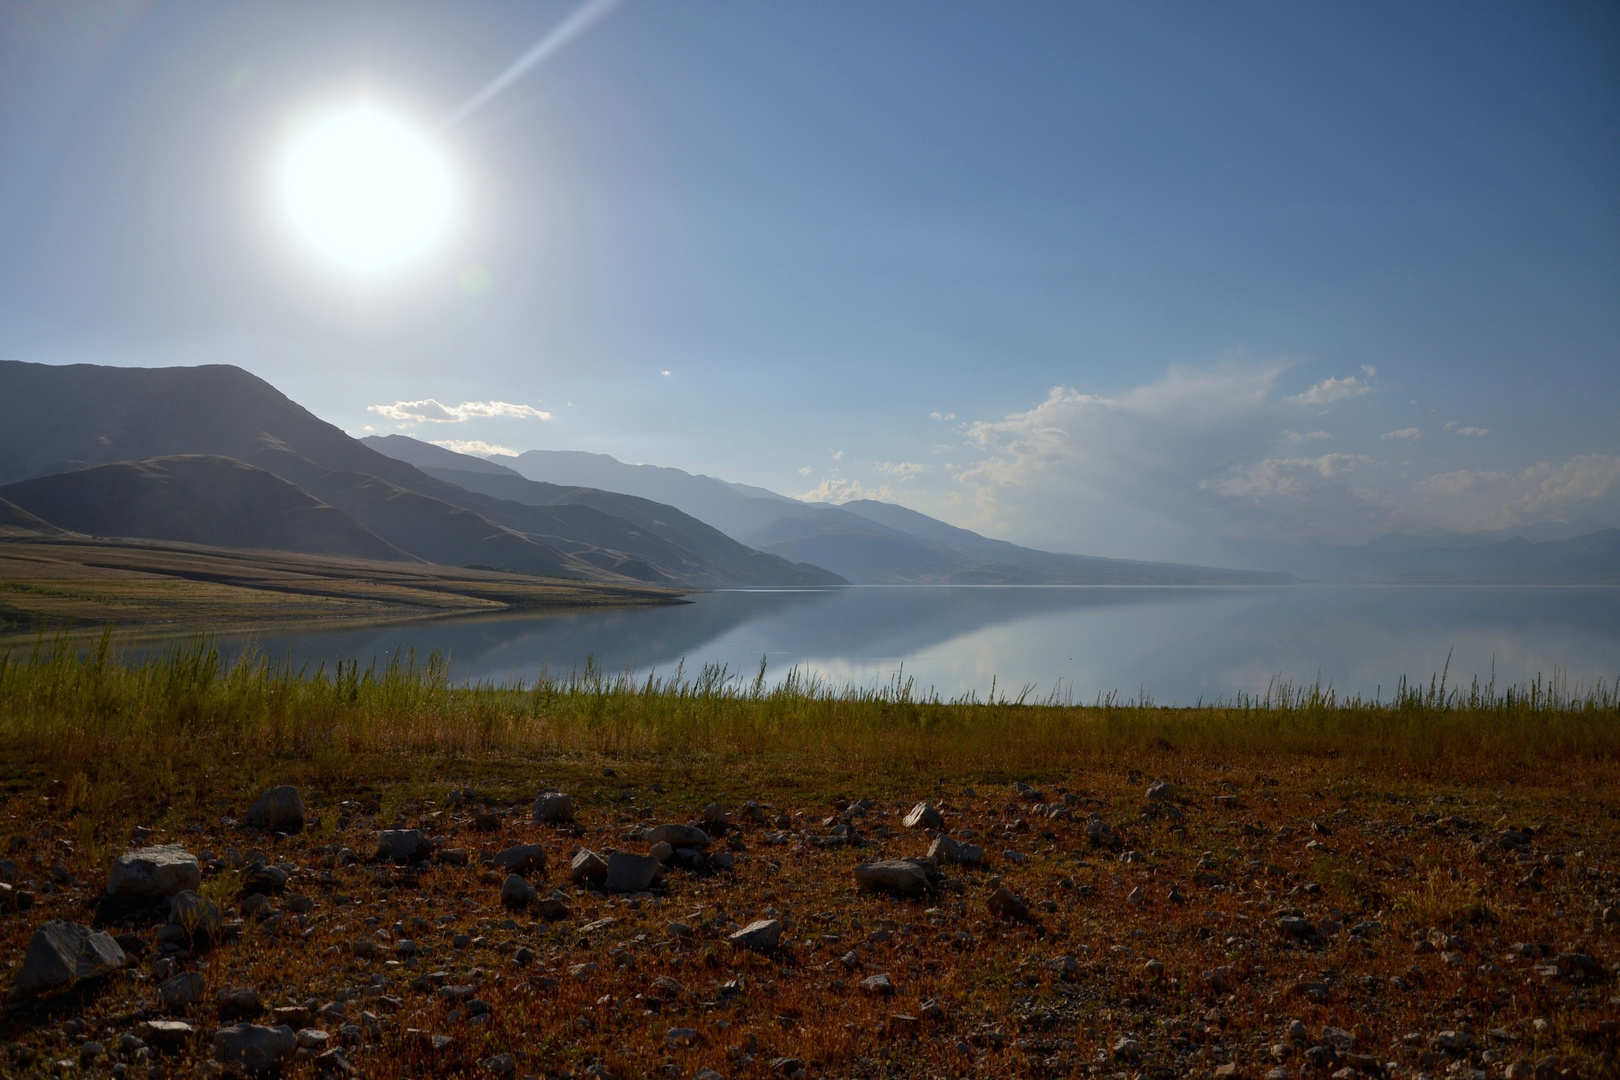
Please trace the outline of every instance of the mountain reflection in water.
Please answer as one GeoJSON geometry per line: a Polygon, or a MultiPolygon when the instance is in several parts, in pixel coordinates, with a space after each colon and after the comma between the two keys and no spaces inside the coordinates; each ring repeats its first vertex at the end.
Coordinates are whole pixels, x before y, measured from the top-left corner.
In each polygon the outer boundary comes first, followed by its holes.
{"type": "MultiPolygon", "coordinates": [[[[1584,687],[1620,674],[1620,590],[1610,588],[1296,587],[1261,588],[1089,588],[907,587],[790,591],[736,591],[694,595],[690,604],[637,610],[569,611],[264,635],[252,641],[266,654],[304,664],[352,659],[382,665],[411,649],[421,659],[436,649],[450,657],[453,679],[507,683],[582,670],[589,660],[608,673],[671,675],[682,662],[688,675],[713,662],[751,680],[764,656],[772,684],[796,666],[836,685],[887,683],[898,671],[946,697],[996,688],[1015,696],[1025,685],[1088,702],[1111,691],[1177,705],[1262,691],[1278,675],[1296,683],[1324,682],[1343,692],[1388,695],[1400,675],[1426,680],[1448,663],[1452,683],[1495,675],[1499,686],[1558,673],[1584,687]]],[[[245,639],[222,641],[233,652],[245,639]]]]}

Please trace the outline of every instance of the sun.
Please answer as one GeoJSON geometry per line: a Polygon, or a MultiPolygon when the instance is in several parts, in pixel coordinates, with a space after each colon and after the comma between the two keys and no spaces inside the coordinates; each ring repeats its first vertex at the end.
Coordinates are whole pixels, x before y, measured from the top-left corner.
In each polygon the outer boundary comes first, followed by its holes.
{"type": "Polygon", "coordinates": [[[282,208],[295,233],[316,252],[345,269],[367,277],[408,262],[430,248],[446,231],[454,211],[453,185],[449,167],[441,153],[428,139],[401,121],[365,105],[325,116],[302,130],[292,140],[281,163],[278,188],[282,208]]]}

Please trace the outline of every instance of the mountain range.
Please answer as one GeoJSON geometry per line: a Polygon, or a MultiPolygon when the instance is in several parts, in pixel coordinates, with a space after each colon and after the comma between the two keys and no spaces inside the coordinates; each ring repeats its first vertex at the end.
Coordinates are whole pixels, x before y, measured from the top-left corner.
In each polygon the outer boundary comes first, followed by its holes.
{"type": "Polygon", "coordinates": [[[855,584],[1156,585],[1275,584],[1294,580],[1287,575],[1044,552],[985,537],[891,503],[862,499],[834,506],[801,502],[769,491],[663,467],[624,464],[606,455],[561,451],[528,451],[504,464],[463,454],[399,435],[363,438],[368,446],[412,464],[437,479],[499,498],[522,502],[539,497],[548,485],[589,485],[632,494],[674,506],[760,551],[826,568],[855,584]]]}
{"type": "MultiPolygon", "coordinates": [[[[696,588],[739,587],[795,588],[860,584],[1151,585],[1272,584],[1298,580],[1286,574],[1091,557],[1030,549],[961,529],[892,503],[861,499],[836,506],[806,503],[760,488],[581,452],[532,451],[500,463],[397,435],[353,439],[248,372],[230,365],[144,369],[86,365],[56,366],[0,361],[0,536],[73,533],[491,569],[543,576],[696,588]]],[[[1523,538],[1448,546],[1402,537],[1333,554],[1347,577],[1380,580],[1620,580],[1620,529],[1536,543],[1523,538]]]]}
{"type": "Polygon", "coordinates": [[[55,366],[0,361],[0,485],[0,498],[56,527],[72,529],[47,515],[72,519],[88,529],[230,546],[248,538],[263,547],[297,542],[301,551],[329,542],[338,548],[362,542],[404,557],[455,566],[478,566],[549,576],[687,586],[811,586],[846,584],[836,574],[749,548],[681,511],[640,499],[554,485],[528,503],[503,500],[440,481],[403,462],[377,452],[308,412],[261,379],[230,365],[145,369],[87,365],[55,366]],[[315,528],[296,541],[268,526],[278,509],[283,526],[289,513],[302,512],[330,534],[324,542],[315,528]],[[233,489],[246,483],[276,494],[269,504],[232,508],[233,489]],[[112,463],[143,463],[140,468],[95,471],[112,463]],[[290,492],[265,482],[264,472],[296,490],[290,492]],[[244,512],[242,529],[226,522],[244,512]],[[86,501],[110,503],[104,508],[77,506],[86,501]]]}

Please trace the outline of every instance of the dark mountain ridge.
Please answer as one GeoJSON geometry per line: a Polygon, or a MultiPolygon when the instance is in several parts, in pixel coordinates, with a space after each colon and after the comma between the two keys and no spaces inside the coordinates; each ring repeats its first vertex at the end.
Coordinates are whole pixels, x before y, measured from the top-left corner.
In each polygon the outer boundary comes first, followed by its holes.
{"type": "Polygon", "coordinates": [[[56,526],[82,534],[163,540],[234,548],[277,550],[393,561],[421,561],[384,541],[346,515],[273,474],[235,459],[208,455],[187,455],[110,463],[28,479],[0,487],[1,498],[56,526]]]}
{"type": "Polygon", "coordinates": [[[532,573],[707,587],[734,584],[795,585],[842,584],[838,576],[754,551],[734,541],[710,544],[705,556],[681,547],[681,539],[708,528],[674,509],[640,515],[639,524],[620,518],[583,497],[546,509],[493,497],[440,481],[405,463],[375,451],[301,408],[261,379],[231,365],[149,369],[77,365],[63,367],[0,361],[0,483],[114,462],[197,454],[231,458],[259,467],[306,491],[400,550],[451,565],[486,565],[532,573]]]}

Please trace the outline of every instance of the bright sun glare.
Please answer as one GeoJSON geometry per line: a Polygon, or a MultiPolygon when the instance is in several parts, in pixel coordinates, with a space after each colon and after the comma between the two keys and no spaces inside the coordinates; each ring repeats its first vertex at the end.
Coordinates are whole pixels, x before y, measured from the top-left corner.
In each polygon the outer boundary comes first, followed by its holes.
{"type": "Polygon", "coordinates": [[[451,176],[443,157],[427,139],[401,122],[365,106],[323,118],[296,135],[282,164],[279,189],[283,208],[297,234],[325,257],[351,271],[369,275],[403,263],[423,252],[446,231],[453,209],[451,176]]]}

